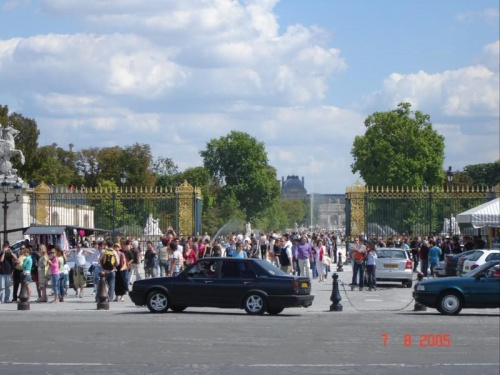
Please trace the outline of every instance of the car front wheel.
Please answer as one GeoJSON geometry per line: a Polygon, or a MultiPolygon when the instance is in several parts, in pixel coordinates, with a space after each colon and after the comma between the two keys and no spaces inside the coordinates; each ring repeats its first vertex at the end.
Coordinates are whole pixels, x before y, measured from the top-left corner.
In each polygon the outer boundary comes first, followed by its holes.
{"type": "Polygon", "coordinates": [[[149,293],[147,299],[147,306],[151,313],[165,313],[169,307],[169,303],[167,294],[164,291],[156,290],[149,293]]]}
{"type": "Polygon", "coordinates": [[[249,294],[245,299],[244,304],[244,308],[247,313],[251,315],[259,315],[263,314],[266,310],[266,302],[263,296],[259,294],[249,294]]]}
{"type": "Polygon", "coordinates": [[[449,291],[442,294],[439,299],[437,306],[438,311],[443,314],[450,315],[454,315],[458,314],[461,310],[463,306],[462,300],[459,294],[453,291],[449,291]]]}

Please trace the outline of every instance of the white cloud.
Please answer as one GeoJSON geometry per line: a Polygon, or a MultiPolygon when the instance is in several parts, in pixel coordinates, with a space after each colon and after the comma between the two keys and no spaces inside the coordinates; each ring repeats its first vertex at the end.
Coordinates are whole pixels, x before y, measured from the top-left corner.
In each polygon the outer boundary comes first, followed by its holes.
{"type": "Polygon", "coordinates": [[[495,8],[488,8],[481,11],[473,11],[465,12],[455,15],[455,19],[460,22],[474,22],[472,23],[485,22],[491,25],[498,25],[500,17],[500,13],[499,9],[495,8]]]}
{"type": "Polygon", "coordinates": [[[384,105],[394,109],[397,104],[403,101],[411,102],[414,107],[430,112],[452,117],[489,116],[498,116],[499,110],[499,73],[480,65],[454,70],[431,74],[422,71],[412,74],[404,74],[393,73],[383,81],[383,89],[371,96],[370,100],[372,105],[384,105]]]}

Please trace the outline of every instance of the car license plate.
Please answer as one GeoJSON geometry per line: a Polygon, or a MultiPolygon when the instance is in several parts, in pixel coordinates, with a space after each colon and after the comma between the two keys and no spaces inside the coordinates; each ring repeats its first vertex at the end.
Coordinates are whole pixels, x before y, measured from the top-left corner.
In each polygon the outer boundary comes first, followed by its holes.
{"type": "Polygon", "coordinates": [[[301,288],[308,288],[308,283],[306,282],[302,282],[301,284],[301,288]]]}
{"type": "Polygon", "coordinates": [[[398,265],[396,264],[385,264],[384,267],[387,268],[398,268],[398,265]]]}

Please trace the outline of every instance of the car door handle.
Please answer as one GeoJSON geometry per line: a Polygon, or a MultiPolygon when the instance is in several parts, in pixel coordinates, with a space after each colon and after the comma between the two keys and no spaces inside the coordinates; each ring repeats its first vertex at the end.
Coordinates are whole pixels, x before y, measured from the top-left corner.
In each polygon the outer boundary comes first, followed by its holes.
{"type": "Polygon", "coordinates": [[[203,282],[205,282],[205,284],[213,283],[213,281],[208,280],[203,282]]]}
{"type": "Polygon", "coordinates": [[[245,285],[249,284],[251,283],[247,281],[242,283],[245,285]]]}

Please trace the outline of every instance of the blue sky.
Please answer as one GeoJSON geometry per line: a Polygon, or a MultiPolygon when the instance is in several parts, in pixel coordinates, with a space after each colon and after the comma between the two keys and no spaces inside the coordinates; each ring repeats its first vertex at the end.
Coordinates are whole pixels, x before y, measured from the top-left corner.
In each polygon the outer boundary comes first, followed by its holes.
{"type": "Polygon", "coordinates": [[[4,0],[0,6],[0,102],[11,109],[36,119],[41,132],[40,144],[58,143],[62,147],[74,142],[76,149],[149,142],[154,155],[172,157],[181,169],[201,165],[199,153],[209,139],[219,137],[234,129],[248,132],[265,143],[271,164],[277,168],[278,177],[294,174],[304,176],[308,191],[341,193],[358,178],[350,172],[350,150],[354,136],[364,133],[363,119],[370,113],[392,109],[402,100],[410,101],[414,108],[429,114],[436,130],[446,138],[445,164],[457,169],[469,164],[494,161],[499,158],[499,18],[498,1],[434,1],[234,0],[148,0],[4,0]],[[481,152],[470,153],[471,145],[480,145],[481,152]]]}

